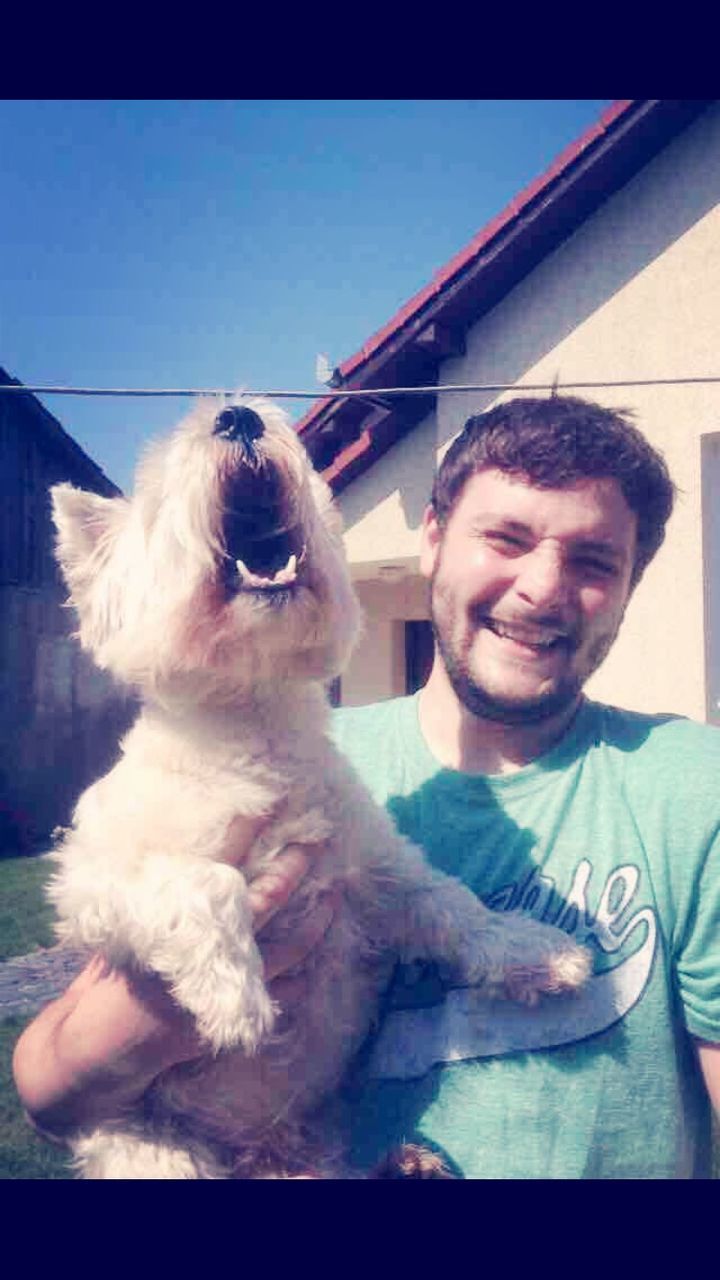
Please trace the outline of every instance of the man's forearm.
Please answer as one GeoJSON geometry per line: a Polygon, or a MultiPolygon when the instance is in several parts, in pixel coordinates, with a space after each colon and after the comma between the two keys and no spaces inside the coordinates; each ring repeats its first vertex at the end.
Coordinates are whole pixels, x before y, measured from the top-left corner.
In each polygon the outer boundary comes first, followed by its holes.
{"type": "Polygon", "coordinates": [[[187,1015],[177,1008],[155,978],[143,979],[142,986],[125,975],[109,971],[96,958],[62,997],[46,1007],[22,1034],[15,1049],[13,1068],[19,1095],[31,1123],[48,1136],[62,1138],[99,1121],[120,1116],[138,1101],[158,1074],[173,1063],[198,1055],[203,1049],[187,1015]]]}
{"type": "MultiPolygon", "coordinates": [[[[160,1073],[178,1063],[195,1059],[209,1051],[189,1013],[179,1007],[156,974],[129,974],[109,969],[101,957],[95,957],[60,998],[46,1007],[26,1029],[17,1044],[13,1062],[16,1086],[30,1122],[46,1136],[60,1140],[102,1121],[119,1117],[132,1109],[160,1073]]],[[[293,975],[330,927],[336,905],[333,891],[318,900],[314,913],[295,931],[290,941],[263,948],[266,977],[279,1004],[298,999],[306,978],[303,972],[293,975]]],[[[288,897],[306,867],[307,857],[296,849],[258,883],[256,911],[260,920],[268,919],[283,897],[288,897]]]]}

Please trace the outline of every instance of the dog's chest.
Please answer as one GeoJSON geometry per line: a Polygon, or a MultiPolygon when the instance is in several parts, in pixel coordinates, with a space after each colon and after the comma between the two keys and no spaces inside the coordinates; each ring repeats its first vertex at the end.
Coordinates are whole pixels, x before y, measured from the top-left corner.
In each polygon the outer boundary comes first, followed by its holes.
{"type": "MultiPolygon", "coordinates": [[[[280,994],[282,1007],[273,1036],[250,1058],[241,1050],[228,1051],[199,1063],[175,1068],[164,1076],[156,1090],[164,1106],[198,1125],[202,1132],[232,1146],[242,1146],[250,1136],[259,1136],[267,1126],[298,1121],[340,1084],[350,1062],[371,1028],[381,992],[388,983],[395,957],[369,952],[357,922],[345,902],[340,901],[329,929],[308,960],[284,978],[280,994]]],[[[276,918],[268,930],[269,940],[285,941],[292,930],[292,908],[276,918]]]]}

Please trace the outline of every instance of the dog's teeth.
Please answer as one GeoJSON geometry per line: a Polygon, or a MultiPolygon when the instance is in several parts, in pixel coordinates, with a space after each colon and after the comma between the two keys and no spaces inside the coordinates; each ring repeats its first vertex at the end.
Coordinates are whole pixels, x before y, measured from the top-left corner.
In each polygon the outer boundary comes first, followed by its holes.
{"type": "Polygon", "coordinates": [[[235,561],[236,567],[241,580],[248,586],[261,589],[269,589],[274,586],[281,586],[294,581],[297,576],[297,555],[291,554],[284,568],[279,570],[271,577],[258,574],[249,569],[240,558],[235,561]]]}
{"type": "Polygon", "coordinates": [[[295,554],[291,554],[284,568],[280,570],[274,575],[273,582],[277,584],[282,584],[286,582],[294,580],[296,576],[297,566],[297,558],[295,554]]]}

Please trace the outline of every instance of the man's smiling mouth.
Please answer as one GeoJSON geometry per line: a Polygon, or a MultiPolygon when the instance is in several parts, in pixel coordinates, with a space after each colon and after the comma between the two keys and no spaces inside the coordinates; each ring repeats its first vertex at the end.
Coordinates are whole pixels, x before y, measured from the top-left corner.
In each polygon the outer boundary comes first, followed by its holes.
{"type": "Polygon", "coordinates": [[[533,651],[544,652],[570,647],[571,643],[570,629],[554,627],[537,624],[510,622],[485,616],[480,619],[481,624],[500,638],[508,639],[533,651]]]}

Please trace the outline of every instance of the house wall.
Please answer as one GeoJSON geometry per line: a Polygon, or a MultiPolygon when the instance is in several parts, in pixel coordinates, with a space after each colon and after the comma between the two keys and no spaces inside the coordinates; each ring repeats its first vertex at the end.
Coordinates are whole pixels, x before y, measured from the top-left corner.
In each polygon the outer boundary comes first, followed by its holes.
{"type": "MultiPolygon", "coordinates": [[[[508,382],[519,390],[535,382],[603,381],[720,375],[717,341],[720,318],[720,107],[705,113],[587,221],[466,334],[466,355],[442,364],[441,383],[508,382]]],[[[717,481],[713,454],[702,442],[720,432],[720,383],[671,387],[621,387],[579,391],[608,406],[633,408],[638,426],[665,455],[680,492],[665,544],[635,592],[615,648],[587,688],[593,696],[638,710],[678,712],[701,720],[717,713],[710,704],[717,701],[720,609],[709,612],[718,559],[708,562],[717,532],[709,514],[717,481]],[[706,472],[703,517],[703,464],[706,472]]],[[[397,552],[411,574],[414,570],[410,546],[417,546],[422,504],[419,487],[427,494],[434,465],[470,413],[481,411],[516,391],[499,396],[450,392],[438,397],[438,411],[341,495],[351,560],[363,575],[379,564],[379,546],[390,563],[397,552]]],[[[371,608],[365,644],[373,648],[375,612],[371,608]]],[[[388,683],[378,664],[378,686],[388,683]]]]}
{"type": "Polygon", "coordinates": [[[345,544],[355,578],[379,579],[382,566],[387,563],[402,563],[406,571],[417,574],[418,556],[418,532],[433,481],[437,446],[437,419],[434,413],[427,417],[385,454],[381,460],[351,483],[340,496],[339,503],[345,523],[345,544]]]}
{"type": "Polygon", "coordinates": [[[355,654],[342,678],[342,705],[359,705],[403,694],[405,690],[405,644],[404,621],[427,618],[426,584],[416,574],[394,575],[374,581],[359,579],[355,585],[365,618],[365,630],[355,654]]]}

